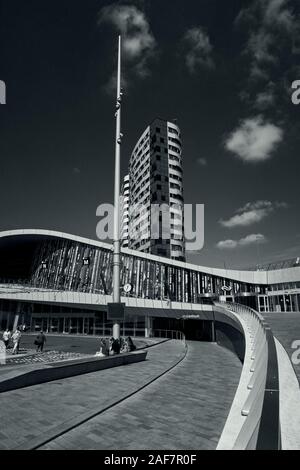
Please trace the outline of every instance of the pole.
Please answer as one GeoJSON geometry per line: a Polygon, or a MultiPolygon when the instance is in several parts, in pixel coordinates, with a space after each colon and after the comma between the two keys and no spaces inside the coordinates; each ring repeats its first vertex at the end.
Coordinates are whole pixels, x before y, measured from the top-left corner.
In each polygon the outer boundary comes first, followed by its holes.
{"type": "Polygon", "coordinates": [[[259,238],[257,235],[257,254],[258,262],[257,260],[258,265],[258,269],[259,269],[260,263],[260,251],[259,242],[259,238]]]}
{"type": "MultiPolygon", "coordinates": [[[[115,171],[114,194],[114,229],[113,252],[113,302],[116,304],[120,304],[120,231],[120,220],[119,222],[120,214],[120,166],[122,137],[121,130],[121,102],[122,98],[121,85],[121,36],[119,36],[118,45],[118,61],[117,84],[117,93],[116,116],[116,131],[115,154],[115,171]]],[[[120,321],[115,321],[113,325],[113,337],[116,339],[120,339],[120,321]]]]}

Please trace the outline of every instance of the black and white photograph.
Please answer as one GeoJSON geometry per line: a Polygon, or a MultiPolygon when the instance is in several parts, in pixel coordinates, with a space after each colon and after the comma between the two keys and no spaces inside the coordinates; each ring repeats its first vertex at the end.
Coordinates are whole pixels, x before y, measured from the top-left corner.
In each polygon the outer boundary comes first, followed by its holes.
{"type": "Polygon", "coordinates": [[[204,451],[265,451],[300,450],[300,73],[300,0],[4,0],[0,0],[0,458],[6,454],[12,464],[15,450],[31,456],[44,449],[60,456],[70,451],[98,451],[98,465],[123,467],[203,465],[204,451]]]}

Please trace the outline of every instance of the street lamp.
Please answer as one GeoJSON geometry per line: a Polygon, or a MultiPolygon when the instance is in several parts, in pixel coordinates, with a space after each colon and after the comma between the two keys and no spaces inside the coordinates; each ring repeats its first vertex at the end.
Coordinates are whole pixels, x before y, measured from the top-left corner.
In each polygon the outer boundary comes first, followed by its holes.
{"type": "Polygon", "coordinates": [[[121,36],[118,37],[118,60],[117,83],[117,91],[116,114],[115,113],[116,121],[115,159],[114,197],[114,229],[113,252],[113,303],[108,304],[108,319],[113,320],[113,335],[114,339],[120,339],[120,323],[124,318],[124,309],[125,305],[121,303],[120,286],[120,266],[121,262],[120,249],[121,249],[120,236],[120,170],[121,148],[123,135],[121,132],[121,105],[122,101],[121,78],[121,36]]]}

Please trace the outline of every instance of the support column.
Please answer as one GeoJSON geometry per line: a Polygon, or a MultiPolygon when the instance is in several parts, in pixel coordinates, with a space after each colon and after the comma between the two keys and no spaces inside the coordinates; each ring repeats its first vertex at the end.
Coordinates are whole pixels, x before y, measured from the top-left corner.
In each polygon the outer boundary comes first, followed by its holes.
{"type": "Polygon", "coordinates": [[[119,322],[115,322],[113,325],[113,335],[114,339],[119,339],[120,337],[120,324],[119,322]]]}
{"type": "Polygon", "coordinates": [[[283,299],[284,311],[286,314],[287,310],[286,305],[286,301],[285,294],[283,294],[283,299]]]}
{"type": "Polygon", "coordinates": [[[152,318],[147,316],[145,318],[145,336],[146,338],[150,338],[152,333],[152,318]]]}
{"type": "Polygon", "coordinates": [[[14,319],[13,327],[13,331],[15,331],[17,329],[19,321],[20,313],[22,309],[22,304],[20,303],[18,303],[15,316],[14,319]]]}
{"type": "Polygon", "coordinates": [[[213,320],[211,324],[211,332],[212,342],[215,343],[216,343],[216,339],[215,326],[215,321],[213,320]]]}
{"type": "Polygon", "coordinates": [[[19,314],[16,314],[14,319],[13,330],[14,331],[16,330],[18,325],[19,319],[19,314]]]}
{"type": "Polygon", "coordinates": [[[6,320],[6,329],[9,329],[10,327],[10,318],[11,314],[8,310],[6,320]]]}
{"type": "Polygon", "coordinates": [[[212,330],[211,329],[212,338],[212,342],[215,343],[216,343],[217,339],[216,338],[215,321],[215,313],[213,310],[213,318],[211,326],[212,330]]]}

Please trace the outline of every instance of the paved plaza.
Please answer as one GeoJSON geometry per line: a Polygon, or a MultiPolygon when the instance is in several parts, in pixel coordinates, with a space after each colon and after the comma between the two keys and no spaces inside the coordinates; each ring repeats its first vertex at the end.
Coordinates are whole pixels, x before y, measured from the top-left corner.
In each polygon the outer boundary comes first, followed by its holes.
{"type": "Polygon", "coordinates": [[[240,376],[241,364],[232,353],[214,344],[204,343],[189,343],[187,356],[183,343],[178,341],[167,341],[150,348],[145,362],[102,371],[4,393],[1,396],[1,414],[0,449],[62,448],[79,449],[132,449],[137,448],[154,449],[169,448],[174,449],[215,448],[229,411],[240,376]]]}
{"type": "MultiPolygon", "coordinates": [[[[41,363],[55,363],[61,361],[72,359],[78,359],[90,356],[94,356],[99,349],[100,345],[100,337],[95,337],[68,335],[47,335],[47,341],[45,345],[43,353],[37,353],[34,344],[36,335],[30,334],[23,334],[18,354],[12,355],[12,348],[8,348],[6,356],[6,367],[0,368],[0,376],[7,370],[9,366],[26,365],[41,363]]],[[[134,341],[137,349],[147,348],[152,345],[165,340],[161,339],[151,339],[135,338],[134,341]]],[[[0,337],[3,337],[1,332],[0,337]]]]}
{"type": "MultiPolygon", "coordinates": [[[[47,339],[44,347],[44,351],[60,351],[76,353],[90,354],[94,355],[99,350],[100,344],[100,337],[94,336],[66,335],[45,334],[47,339]]],[[[36,335],[31,333],[23,333],[21,339],[21,350],[29,350],[27,351],[35,350],[34,342],[36,338],[36,335]]],[[[145,347],[151,344],[155,344],[159,339],[153,339],[135,338],[134,341],[138,347],[145,347]]]]}
{"type": "Polygon", "coordinates": [[[174,450],[215,449],[219,439],[232,403],[241,371],[241,365],[236,357],[228,351],[212,343],[189,342],[187,357],[172,371],[139,393],[97,417],[46,445],[42,449],[125,449],[153,449],[158,450],[169,449],[174,450]]]}

